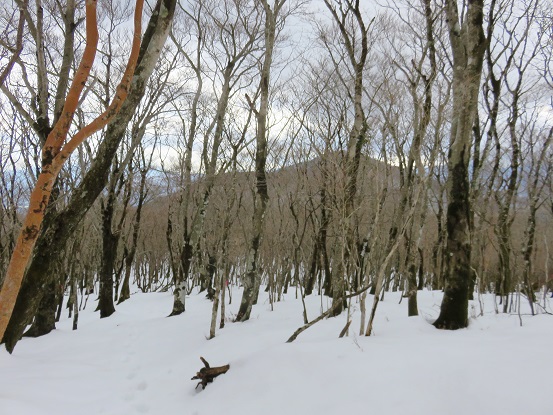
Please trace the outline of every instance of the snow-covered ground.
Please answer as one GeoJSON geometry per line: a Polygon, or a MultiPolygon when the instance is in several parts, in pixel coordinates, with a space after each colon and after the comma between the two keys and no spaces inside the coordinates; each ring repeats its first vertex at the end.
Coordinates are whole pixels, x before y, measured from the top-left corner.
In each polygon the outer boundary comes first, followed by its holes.
{"type": "MultiPolygon", "coordinates": [[[[227,306],[228,324],[211,340],[207,340],[212,304],[201,294],[192,295],[187,302],[187,311],[181,316],[166,318],[172,306],[171,293],[136,294],[120,306],[112,317],[100,320],[91,301],[80,317],[79,331],[71,331],[71,321],[65,316],[55,332],[37,339],[22,339],[12,355],[0,349],[0,415],[128,415],[132,414],[177,415],[299,415],[350,414],[549,415],[553,414],[552,388],[553,316],[543,314],[536,316],[522,315],[522,328],[518,315],[495,314],[491,296],[485,298],[484,316],[473,318],[481,311],[478,303],[471,304],[470,328],[452,332],[435,330],[430,322],[438,316],[441,292],[419,292],[420,316],[408,318],[406,301],[399,305],[399,293],[388,293],[378,308],[373,337],[359,336],[359,306],[352,303],[353,320],[348,337],[337,338],[346,321],[346,314],[320,322],[300,335],[293,344],[284,343],[302,323],[302,304],[291,292],[272,309],[264,292],[253,310],[251,320],[245,323],[231,323],[240,301],[240,291],[234,288],[232,305],[227,306]],[[230,370],[202,390],[190,379],[202,366],[199,356],[205,357],[214,367],[230,363],[230,370]]],[[[321,308],[321,297],[311,296],[306,301],[310,320],[318,316],[321,308]]],[[[329,301],[325,297],[322,301],[325,310],[329,301]]]]}

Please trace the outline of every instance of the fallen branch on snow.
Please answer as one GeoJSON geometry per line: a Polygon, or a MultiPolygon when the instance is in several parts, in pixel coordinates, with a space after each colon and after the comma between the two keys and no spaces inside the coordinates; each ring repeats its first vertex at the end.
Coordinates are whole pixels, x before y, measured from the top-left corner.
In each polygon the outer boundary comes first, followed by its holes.
{"type": "Polygon", "coordinates": [[[337,310],[341,303],[344,299],[348,299],[359,295],[368,290],[373,284],[369,284],[369,285],[358,291],[344,296],[340,301],[336,301],[334,305],[325,312],[315,319],[301,327],[296,330],[285,343],[290,343],[294,341],[298,336],[300,334],[316,323],[328,316],[336,310],[337,310]]]}
{"type": "Polygon", "coordinates": [[[200,381],[197,385],[196,388],[201,384],[204,390],[208,383],[213,382],[214,378],[220,375],[225,373],[229,370],[230,366],[229,364],[223,366],[217,367],[210,367],[209,363],[202,357],[199,358],[204,364],[205,367],[200,369],[196,374],[191,380],[200,379],[200,381]]]}

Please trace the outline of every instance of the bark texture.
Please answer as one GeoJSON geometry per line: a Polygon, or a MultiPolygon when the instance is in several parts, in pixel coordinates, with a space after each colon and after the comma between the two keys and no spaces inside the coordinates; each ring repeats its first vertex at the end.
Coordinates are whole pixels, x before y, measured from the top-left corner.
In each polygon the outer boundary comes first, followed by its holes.
{"type": "Polygon", "coordinates": [[[457,329],[466,327],[468,323],[468,305],[470,281],[472,276],[471,267],[471,213],[469,176],[468,171],[472,138],[471,133],[477,110],[478,97],[486,40],[483,29],[483,0],[468,2],[463,18],[460,18],[457,2],[449,0],[445,4],[445,10],[453,61],[453,102],[448,159],[448,203],[446,217],[447,236],[445,262],[445,289],[439,317],[434,323],[435,327],[443,329],[457,329]]]}
{"type": "Polygon", "coordinates": [[[7,270],[4,284],[0,293],[0,337],[2,337],[10,320],[28,262],[38,237],[55,180],[62,167],[78,140],[83,141],[87,136],[79,133],[69,141],[65,143],[81,94],[94,62],[98,40],[98,31],[96,15],[97,1],[89,1],[86,5],[86,44],[80,64],[64,104],[62,115],[48,136],[42,150],[42,168],[30,197],[28,211],[26,215],[7,270]]]}
{"type": "Polygon", "coordinates": [[[72,194],[67,206],[58,214],[46,218],[35,248],[33,257],[25,274],[25,279],[18,296],[13,313],[2,339],[8,351],[12,351],[19,340],[26,326],[32,320],[42,296],[42,287],[50,281],[56,264],[63,254],[66,243],[75,230],[106,184],[112,160],[127,127],[144,93],[148,79],[153,71],[167,37],[174,14],[176,0],[159,0],[153,12],[143,38],[128,97],[122,104],[121,109],[108,125],[105,138],[99,146],[97,156],[80,184],[72,194]]]}

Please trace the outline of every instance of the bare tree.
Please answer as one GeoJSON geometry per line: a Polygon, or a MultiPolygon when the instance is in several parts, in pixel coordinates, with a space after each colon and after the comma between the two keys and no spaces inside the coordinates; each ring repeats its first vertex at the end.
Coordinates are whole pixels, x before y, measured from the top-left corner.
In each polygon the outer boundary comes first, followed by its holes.
{"type": "MultiPolygon", "coordinates": [[[[445,261],[445,289],[439,317],[434,323],[435,327],[445,329],[457,329],[466,327],[468,323],[468,311],[469,285],[472,273],[471,268],[471,214],[468,166],[472,139],[472,129],[476,113],[483,62],[487,41],[483,28],[484,12],[482,0],[468,2],[460,11],[456,1],[446,0],[444,12],[449,31],[449,39],[453,61],[453,102],[448,160],[448,202],[446,218],[447,228],[447,237],[445,261]]],[[[491,1],[488,24],[492,25],[495,0],[491,1]]]]}
{"type": "Polygon", "coordinates": [[[12,49],[8,45],[8,41],[0,40],[3,47],[7,49],[11,49],[11,56],[8,61],[6,65],[2,70],[0,74],[0,85],[2,85],[9,75],[16,62],[20,55],[23,49],[23,42],[25,23],[25,13],[28,6],[28,0],[23,0],[18,2],[19,12],[19,16],[17,22],[17,27],[15,37],[15,43],[12,49]]]}
{"type": "Polygon", "coordinates": [[[267,147],[267,120],[269,104],[269,92],[271,69],[276,38],[278,28],[283,24],[286,14],[283,8],[287,0],[275,0],[272,6],[266,0],[262,0],[265,18],[264,37],[264,55],[260,70],[259,96],[260,100],[259,109],[254,109],[255,103],[246,95],[248,102],[254,113],[257,125],[256,138],[256,150],[255,165],[256,187],[253,218],[252,217],[253,230],[247,254],[245,274],[242,279],[244,290],[239,310],[236,317],[236,321],[245,321],[249,319],[252,307],[257,298],[260,282],[260,278],[258,266],[258,258],[262,235],[266,209],[269,197],[268,193],[266,173],[267,147]]]}
{"type": "Polygon", "coordinates": [[[81,94],[94,60],[98,38],[96,16],[96,2],[92,1],[87,4],[87,45],[79,69],[67,96],[61,116],[53,130],[49,133],[43,148],[42,169],[30,198],[30,206],[8,267],[4,284],[0,293],[0,337],[3,336],[11,316],[27,264],[38,236],[46,208],[48,204],[55,180],[65,162],[78,145],[95,132],[104,127],[107,123],[120,109],[127,96],[131,78],[134,71],[140,48],[140,40],[142,8],[142,1],[138,0],[136,5],[135,24],[135,38],[128,65],[118,92],[108,110],[90,124],[83,128],[67,142],[65,142],[81,94]]]}
{"type": "Polygon", "coordinates": [[[149,157],[146,156],[144,146],[141,139],[136,158],[136,167],[138,170],[140,178],[138,187],[136,207],[132,220],[130,230],[130,234],[127,239],[124,249],[123,259],[124,263],[124,273],[121,291],[117,304],[124,302],[130,298],[130,278],[133,264],[137,249],[140,229],[141,225],[142,211],[148,194],[147,181],[147,176],[152,164],[152,160],[156,147],[156,142],[154,141],[149,157]]]}
{"type": "MultiPolygon", "coordinates": [[[[35,254],[26,272],[26,277],[15,305],[15,310],[3,338],[8,350],[12,351],[19,339],[25,327],[31,319],[41,298],[41,286],[51,278],[52,267],[65,245],[67,241],[106,183],[108,170],[113,156],[124,134],[126,128],[144,92],[148,79],[154,68],[168,33],[173,16],[175,4],[175,0],[159,0],[154,9],[147,28],[144,34],[136,67],[132,81],[132,88],[128,97],[124,101],[119,112],[108,126],[104,140],[99,144],[96,158],[80,184],[72,193],[67,207],[46,222],[36,244],[35,254]]],[[[74,139],[71,144],[76,144],[74,139]]]]}
{"type": "MultiPolygon", "coordinates": [[[[333,2],[325,0],[325,4],[332,16],[335,23],[338,27],[341,38],[344,43],[346,58],[349,66],[345,74],[340,74],[340,78],[348,90],[351,77],[352,91],[348,92],[354,109],[353,122],[350,129],[346,155],[346,172],[343,209],[341,213],[341,219],[344,232],[343,248],[333,270],[332,285],[333,302],[344,302],[345,284],[344,273],[348,272],[350,261],[355,261],[354,249],[356,241],[354,235],[354,223],[355,199],[357,192],[358,175],[361,151],[367,139],[367,125],[363,102],[364,87],[363,83],[365,67],[369,50],[368,33],[370,26],[365,23],[358,0],[341,0],[333,2]]],[[[335,306],[333,310],[333,315],[338,315],[343,310],[342,306],[335,306]]],[[[332,61],[337,62],[334,56],[332,61]]]]}

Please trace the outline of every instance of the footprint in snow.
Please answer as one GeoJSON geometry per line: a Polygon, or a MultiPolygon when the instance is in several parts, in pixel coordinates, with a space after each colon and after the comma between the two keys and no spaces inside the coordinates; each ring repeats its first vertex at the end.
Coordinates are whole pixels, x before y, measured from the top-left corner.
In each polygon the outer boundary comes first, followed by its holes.
{"type": "Polygon", "coordinates": [[[135,408],[137,412],[141,413],[145,413],[149,412],[150,408],[147,404],[138,404],[133,407],[135,408]]]}
{"type": "Polygon", "coordinates": [[[146,390],[148,386],[147,382],[143,382],[145,381],[138,383],[136,387],[137,390],[142,391],[146,390]]]}

